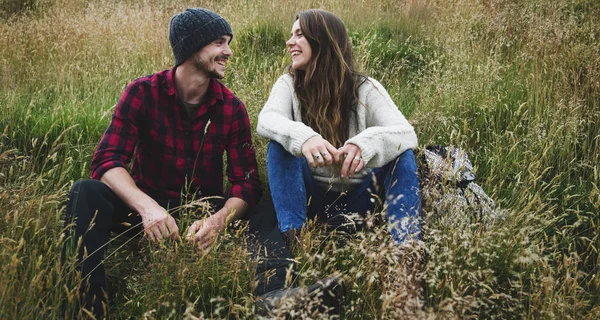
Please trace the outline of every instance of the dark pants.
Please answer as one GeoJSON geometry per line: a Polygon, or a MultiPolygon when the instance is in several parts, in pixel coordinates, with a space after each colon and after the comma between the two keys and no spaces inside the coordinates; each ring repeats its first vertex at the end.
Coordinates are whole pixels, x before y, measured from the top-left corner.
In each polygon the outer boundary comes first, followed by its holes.
{"type": "MultiPolygon", "coordinates": [[[[114,232],[130,238],[143,235],[143,229],[141,217],[125,205],[108,186],[98,180],[78,180],[70,190],[66,211],[66,224],[71,227],[65,229],[67,237],[71,236],[70,241],[65,244],[64,254],[67,258],[81,237],[82,242],[78,252],[78,268],[84,278],[79,292],[82,306],[101,317],[105,312],[104,308],[107,302],[106,291],[106,273],[103,261],[111,233],[114,232]]],[[[259,260],[257,272],[257,286],[254,291],[255,296],[284,287],[287,268],[291,265],[291,256],[278,229],[276,215],[271,202],[260,204],[242,218],[249,221],[249,232],[253,249],[259,260]]],[[[180,199],[154,199],[166,209],[180,206],[180,199]]],[[[217,210],[223,205],[224,201],[218,201],[215,205],[217,210]]]]}

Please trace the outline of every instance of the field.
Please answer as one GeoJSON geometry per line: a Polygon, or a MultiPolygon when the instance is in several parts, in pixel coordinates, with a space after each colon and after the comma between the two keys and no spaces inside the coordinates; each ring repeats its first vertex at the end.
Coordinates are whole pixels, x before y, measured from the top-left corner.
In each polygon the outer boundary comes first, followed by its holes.
{"type": "MultiPolygon", "coordinates": [[[[74,180],[89,177],[90,158],[111,116],[113,107],[126,85],[135,78],[172,67],[173,60],[168,41],[169,17],[189,6],[209,7],[229,20],[234,30],[233,53],[224,83],[246,103],[253,126],[274,82],[291,61],[284,44],[297,12],[309,8],[323,8],[338,14],[346,23],[361,71],[379,80],[416,129],[421,147],[436,144],[457,146],[467,151],[475,166],[478,184],[497,202],[499,217],[488,223],[450,205],[443,211],[424,211],[425,266],[417,275],[425,279],[423,296],[417,297],[406,290],[407,269],[400,267],[384,227],[378,226],[342,246],[322,237],[317,228],[309,228],[295,252],[301,271],[300,284],[334,273],[341,274],[347,286],[342,319],[455,318],[528,318],[595,319],[600,317],[600,191],[599,187],[600,125],[600,2],[595,0],[376,0],[267,1],[263,0],[186,1],[132,0],[0,0],[0,302],[0,319],[60,319],[59,305],[75,306],[73,284],[79,276],[66,272],[60,254],[64,239],[64,199],[74,180]]],[[[142,240],[112,242],[106,259],[111,295],[110,315],[115,319],[253,318],[252,276],[254,267],[241,227],[222,236],[219,245],[208,255],[200,256],[184,242],[154,246],[142,240]]],[[[267,181],[264,165],[267,140],[254,135],[263,182],[267,181]]]]}

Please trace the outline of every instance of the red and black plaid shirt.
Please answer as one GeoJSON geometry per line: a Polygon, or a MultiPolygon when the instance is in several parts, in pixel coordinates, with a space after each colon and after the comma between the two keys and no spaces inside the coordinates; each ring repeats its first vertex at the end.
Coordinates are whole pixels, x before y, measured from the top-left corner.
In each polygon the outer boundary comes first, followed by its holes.
{"type": "Polygon", "coordinates": [[[206,97],[202,104],[190,119],[185,110],[180,104],[174,81],[175,68],[137,79],[128,86],[117,105],[110,124],[99,143],[91,163],[92,179],[99,179],[108,170],[115,167],[127,167],[132,157],[131,176],[141,190],[155,199],[180,198],[182,194],[187,197],[212,196],[239,197],[252,206],[257,203],[261,195],[261,188],[247,111],[241,101],[218,80],[211,78],[206,97]],[[223,191],[223,151],[227,151],[227,176],[232,186],[224,196],[223,191]]]}

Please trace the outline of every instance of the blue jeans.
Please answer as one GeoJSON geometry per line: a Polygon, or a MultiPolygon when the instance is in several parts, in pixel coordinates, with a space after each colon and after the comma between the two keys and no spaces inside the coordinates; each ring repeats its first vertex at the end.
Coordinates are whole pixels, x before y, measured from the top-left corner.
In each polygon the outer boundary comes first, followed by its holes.
{"type": "Polygon", "coordinates": [[[300,229],[305,223],[307,218],[315,217],[329,219],[339,214],[352,213],[357,213],[364,216],[375,209],[376,202],[374,198],[378,195],[385,195],[386,217],[391,226],[391,235],[396,243],[401,243],[409,239],[420,239],[421,199],[416,164],[413,151],[409,149],[389,163],[379,168],[370,169],[368,174],[360,185],[348,193],[326,192],[318,184],[312,175],[306,159],[293,156],[278,143],[271,140],[267,153],[267,169],[271,193],[277,216],[280,231],[285,232],[291,229],[300,229]]]}

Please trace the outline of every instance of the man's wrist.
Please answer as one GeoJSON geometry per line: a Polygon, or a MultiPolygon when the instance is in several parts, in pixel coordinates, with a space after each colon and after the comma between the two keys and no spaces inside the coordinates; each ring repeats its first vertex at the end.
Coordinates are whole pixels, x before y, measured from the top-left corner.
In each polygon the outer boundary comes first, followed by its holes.
{"type": "Polygon", "coordinates": [[[133,207],[133,208],[139,215],[143,217],[147,215],[148,213],[156,211],[157,207],[159,207],[164,210],[164,208],[160,207],[156,201],[149,197],[146,198],[148,199],[144,199],[136,203],[133,207]]]}
{"type": "Polygon", "coordinates": [[[224,207],[215,213],[215,215],[224,228],[227,227],[228,224],[232,222],[231,218],[233,217],[233,208],[224,207]]]}

